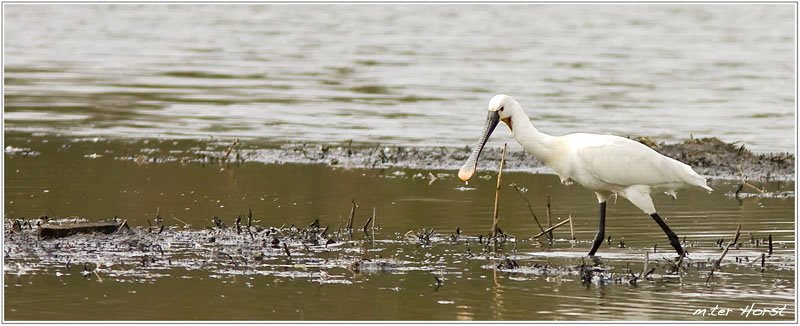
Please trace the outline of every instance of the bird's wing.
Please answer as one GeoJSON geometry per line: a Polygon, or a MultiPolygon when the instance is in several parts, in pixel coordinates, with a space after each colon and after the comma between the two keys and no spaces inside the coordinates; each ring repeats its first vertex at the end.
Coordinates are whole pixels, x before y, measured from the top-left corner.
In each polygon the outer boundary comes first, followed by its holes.
{"type": "Polygon", "coordinates": [[[584,141],[575,146],[578,168],[607,183],[623,186],[641,185],[654,186],[665,186],[678,183],[686,183],[697,186],[701,179],[704,187],[705,180],[694,172],[689,166],[665,156],[638,142],[617,136],[602,136],[592,135],[593,141],[584,141]]]}

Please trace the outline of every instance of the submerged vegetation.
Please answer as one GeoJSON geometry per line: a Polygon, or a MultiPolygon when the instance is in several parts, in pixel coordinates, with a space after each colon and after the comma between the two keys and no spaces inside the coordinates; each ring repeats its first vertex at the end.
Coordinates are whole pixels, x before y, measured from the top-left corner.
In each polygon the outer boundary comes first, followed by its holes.
{"type": "MultiPolygon", "coordinates": [[[[360,273],[406,273],[411,271],[430,273],[437,290],[447,284],[441,280],[458,273],[465,261],[479,261],[482,268],[495,270],[517,277],[544,276],[575,280],[586,286],[626,285],[635,287],[641,283],[673,284],[713,289],[715,271],[745,268],[763,273],[775,268],[782,269],[791,267],[791,257],[773,254],[772,235],[757,239],[749,232],[749,242],[739,242],[740,229],[736,230],[735,238],[723,246],[727,239],[682,239],[690,255],[677,258],[670,251],[662,253],[655,244],[652,248],[625,248],[623,239],[619,239],[617,258],[573,256],[584,241],[568,240],[562,233],[552,241],[512,235],[497,227],[494,235],[466,235],[457,226],[453,232],[438,232],[432,229],[410,230],[403,235],[396,233],[385,234],[376,224],[376,215],[369,216],[363,227],[354,227],[355,202],[347,224],[334,226],[317,219],[304,226],[289,225],[273,226],[262,225],[259,218],[252,213],[239,215],[226,222],[216,215],[204,226],[191,226],[177,219],[169,221],[157,215],[156,221],[145,226],[127,227],[126,223],[115,218],[106,224],[117,226],[115,231],[84,229],[62,237],[43,236],[41,229],[84,227],[88,221],[82,218],[51,219],[47,217],[32,219],[6,219],[4,239],[6,272],[12,275],[53,274],[57,277],[80,273],[84,278],[125,282],[135,279],[151,281],[193,270],[205,271],[212,275],[270,275],[275,277],[298,278],[320,283],[352,284],[360,273]],[[547,258],[544,262],[525,252],[542,250],[536,247],[557,250],[538,258],[547,258]],[[574,259],[559,260],[559,250],[564,250],[574,259]],[[408,257],[414,247],[426,253],[408,257]]],[[[736,274],[726,273],[715,277],[736,278],[736,274]]],[[[607,245],[615,246],[610,236],[607,245]]],[[[552,232],[557,226],[546,230],[552,232]]]]}

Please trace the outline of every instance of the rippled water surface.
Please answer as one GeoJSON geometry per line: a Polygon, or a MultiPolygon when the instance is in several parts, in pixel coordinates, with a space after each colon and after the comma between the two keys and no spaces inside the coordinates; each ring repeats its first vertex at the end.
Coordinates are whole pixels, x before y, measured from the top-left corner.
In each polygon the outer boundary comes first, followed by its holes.
{"type": "Polygon", "coordinates": [[[498,92],[516,96],[542,131],[555,134],[587,132],[653,136],[662,141],[682,140],[693,136],[717,136],[727,141],[742,141],[751,149],[763,152],[794,151],[794,5],[769,5],[257,5],[4,5],[4,123],[6,130],[101,136],[198,138],[228,136],[310,141],[349,140],[409,144],[462,146],[475,140],[488,99],[498,92]]]}
{"type": "MultiPolygon", "coordinates": [[[[499,212],[503,243],[493,250],[486,245],[496,184],[495,174],[483,170],[467,186],[457,180],[454,167],[426,170],[393,167],[371,152],[363,168],[345,168],[332,158],[321,161],[329,147],[314,143],[365,144],[384,155],[377,143],[397,148],[472,145],[483,123],[487,100],[497,92],[517,97],[540,130],[554,134],[586,132],[652,136],[660,141],[681,141],[690,137],[715,136],[729,142],[739,141],[755,152],[795,151],[795,5],[775,5],[95,5],[3,5],[4,78],[4,320],[718,320],[695,315],[696,309],[725,307],[736,311],[722,320],[793,320],[796,312],[794,181],[757,183],[767,194],[748,188],[737,198],[738,181],[712,180],[713,194],[693,189],[681,192],[677,200],[658,194],[656,205],[691,253],[678,272],[665,236],[652,220],[623,199],[609,203],[607,236],[596,261],[585,256],[598,223],[595,194],[578,186],[564,187],[554,175],[505,171],[499,212]],[[81,218],[96,222],[117,216],[130,224],[132,233],[50,240],[37,239],[32,228],[15,230],[14,220],[33,222],[45,215],[54,220],[81,218]],[[279,159],[255,162],[224,147],[237,137],[253,151],[261,144],[297,143],[286,150],[313,156],[308,164],[287,164],[279,159]],[[572,217],[572,225],[556,229],[553,244],[532,239],[539,232],[523,197],[546,225],[546,198],[550,197],[552,225],[572,217]],[[315,219],[335,237],[335,244],[306,243],[283,235],[306,231],[315,219]],[[211,224],[216,215],[229,225],[252,209],[259,239],[211,224]],[[752,304],[771,309],[787,306],[780,316],[741,316],[737,310],[752,304]],[[707,275],[740,224],[740,246],[732,248],[711,278],[707,275]],[[353,200],[359,204],[351,237],[342,234],[353,200]],[[377,228],[360,230],[374,210],[377,228]],[[162,232],[147,232],[158,214],[162,232]],[[509,186],[512,182],[523,189],[522,197],[509,186]]],[[[500,134],[490,146],[509,140],[500,134]]]]}

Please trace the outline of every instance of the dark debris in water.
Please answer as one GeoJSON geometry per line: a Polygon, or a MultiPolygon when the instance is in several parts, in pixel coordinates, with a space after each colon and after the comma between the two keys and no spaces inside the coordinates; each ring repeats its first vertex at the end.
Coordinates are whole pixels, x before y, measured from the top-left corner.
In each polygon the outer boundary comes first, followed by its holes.
{"type": "Polygon", "coordinates": [[[575,277],[585,286],[598,285],[598,286],[626,284],[627,285],[635,286],[642,282],[650,282],[663,279],[665,275],[653,274],[656,269],[655,267],[644,273],[635,273],[629,268],[624,268],[619,272],[615,272],[613,267],[602,264],[599,260],[591,264],[583,263],[579,265],[553,266],[555,265],[537,263],[527,266],[520,266],[516,261],[507,258],[504,262],[497,266],[497,269],[504,272],[515,274],[532,275],[563,278],[568,276],[575,277]]]}
{"type": "Polygon", "coordinates": [[[262,226],[253,224],[251,212],[245,225],[243,215],[237,216],[230,225],[215,215],[204,229],[188,229],[175,226],[143,226],[117,229],[109,234],[103,229],[93,233],[88,230],[56,238],[39,236],[42,226],[66,228],[89,225],[119,225],[117,220],[93,224],[82,218],[51,220],[40,226],[33,226],[42,219],[6,219],[6,231],[4,235],[5,261],[6,272],[19,275],[31,273],[54,273],[58,276],[76,272],[76,266],[84,266],[83,276],[123,280],[127,278],[152,279],[170,276],[180,271],[208,271],[212,276],[231,275],[270,275],[278,277],[306,278],[323,283],[351,283],[346,275],[364,273],[404,273],[408,271],[442,269],[436,262],[426,260],[413,262],[399,257],[384,257],[370,252],[387,250],[373,244],[386,244],[388,248],[410,244],[401,239],[376,241],[366,237],[359,240],[352,232],[344,230],[333,232],[317,218],[306,227],[288,226],[262,226]]]}
{"type": "MultiPolygon", "coordinates": [[[[689,247],[693,254],[677,263],[667,252],[657,259],[652,252],[650,266],[645,259],[644,267],[637,263],[648,248],[638,249],[628,248],[615,250],[624,253],[622,257],[584,261],[583,248],[575,248],[576,241],[560,239],[547,245],[528,239],[520,239],[507,233],[501,233],[493,238],[482,235],[467,235],[457,228],[455,232],[439,233],[432,229],[411,230],[406,233],[375,238],[380,228],[371,229],[372,234],[333,229],[317,218],[304,226],[264,226],[256,224],[251,211],[226,221],[218,216],[208,219],[208,225],[201,229],[163,225],[163,219],[155,219],[155,225],[119,228],[113,233],[81,233],[58,238],[42,238],[38,230],[47,225],[85,225],[90,221],[80,218],[49,218],[27,219],[5,218],[4,265],[7,275],[50,274],[56,277],[75,274],[100,281],[110,279],[121,282],[147,280],[151,282],[164,277],[182,277],[189,271],[205,271],[212,279],[229,275],[268,276],[308,280],[313,282],[347,284],[364,281],[357,274],[425,272],[435,274],[437,291],[444,275],[461,273],[469,262],[480,262],[483,268],[507,273],[510,279],[522,280],[534,277],[544,277],[556,280],[576,280],[585,285],[636,285],[642,282],[684,281],[702,279],[698,275],[712,269],[718,253],[717,246],[708,241],[711,253],[701,254],[696,240],[689,247]],[[570,246],[556,250],[554,246],[570,246]]],[[[793,266],[793,257],[772,254],[772,241],[768,241],[770,256],[758,255],[766,250],[765,242],[750,235],[751,241],[735,248],[723,267],[730,266],[760,270],[793,266]]],[[[120,219],[109,220],[108,225],[120,225],[120,219]]]]}

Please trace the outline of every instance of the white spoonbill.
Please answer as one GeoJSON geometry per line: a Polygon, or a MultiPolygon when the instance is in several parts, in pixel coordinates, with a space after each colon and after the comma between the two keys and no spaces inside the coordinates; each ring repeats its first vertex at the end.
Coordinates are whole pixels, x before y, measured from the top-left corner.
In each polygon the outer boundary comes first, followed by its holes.
{"type": "Polygon", "coordinates": [[[664,192],[674,197],[679,189],[690,187],[697,187],[712,191],[704,178],[699,175],[688,165],[660,154],[652,149],[636,141],[617,136],[582,133],[575,133],[562,136],[553,136],[542,133],[534,127],[518,102],[508,95],[498,94],[489,101],[487,120],[483,134],[471,155],[457,174],[461,180],[467,181],[474,175],[478,159],[485,144],[500,120],[510,128],[512,137],[527,151],[553,170],[560,178],[562,183],[569,184],[573,181],[595,192],[599,205],[599,227],[588,256],[593,256],[603,241],[605,234],[606,202],[612,194],[624,197],[637,207],[652,217],[666,234],[671,244],[679,255],[683,255],[684,251],[677,236],[657,213],[651,198],[652,192],[664,192]]]}

